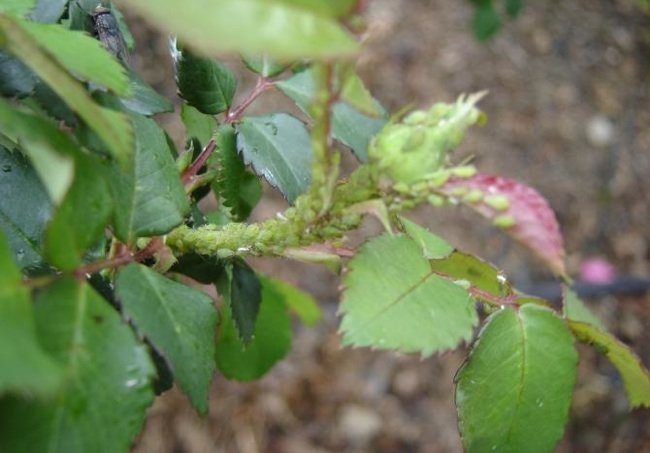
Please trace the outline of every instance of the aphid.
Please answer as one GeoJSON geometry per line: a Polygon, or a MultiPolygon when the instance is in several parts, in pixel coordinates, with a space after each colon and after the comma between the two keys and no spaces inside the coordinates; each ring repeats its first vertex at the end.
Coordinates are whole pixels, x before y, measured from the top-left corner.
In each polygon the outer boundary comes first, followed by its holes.
{"type": "Polygon", "coordinates": [[[128,65],[128,53],[125,41],[120,31],[118,23],[115,17],[112,13],[110,9],[99,4],[90,15],[92,19],[94,31],[97,37],[103,44],[106,49],[117,58],[126,65],[128,65]]]}

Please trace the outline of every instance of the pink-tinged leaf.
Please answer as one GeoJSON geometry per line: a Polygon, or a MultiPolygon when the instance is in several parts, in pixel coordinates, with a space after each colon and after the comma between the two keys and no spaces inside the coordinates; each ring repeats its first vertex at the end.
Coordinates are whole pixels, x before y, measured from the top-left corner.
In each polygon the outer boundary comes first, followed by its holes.
{"type": "Polygon", "coordinates": [[[561,275],[565,274],[563,238],[555,215],[545,198],[535,190],[516,181],[492,175],[478,174],[468,178],[452,177],[439,189],[442,194],[454,198],[471,207],[528,247],[555,272],[561,275]]]}

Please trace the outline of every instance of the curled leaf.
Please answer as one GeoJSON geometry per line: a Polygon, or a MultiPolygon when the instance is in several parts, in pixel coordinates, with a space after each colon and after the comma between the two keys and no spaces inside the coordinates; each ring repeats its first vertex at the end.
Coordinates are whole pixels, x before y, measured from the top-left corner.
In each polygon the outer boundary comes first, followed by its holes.
{"type": "Polygon", "coordinates": [[[485,174],[477,174],[468,178],[452,177],[438,189],[444,195],[455,198],[468,205],[500,227],[529,248],[555,272],[561,275],[565,274],[563,238],[555,215],[545,198],[535,190],[514,180],[485,174]]]}

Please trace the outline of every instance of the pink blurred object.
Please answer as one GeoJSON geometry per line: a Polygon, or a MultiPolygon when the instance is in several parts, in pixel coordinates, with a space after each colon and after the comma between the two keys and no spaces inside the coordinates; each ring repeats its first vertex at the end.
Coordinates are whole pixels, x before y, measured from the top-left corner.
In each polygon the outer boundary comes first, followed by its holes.
{"type": "Polygon", "coordinates": [[[580,266],[580,277],[583,281],[596,284],[607,284],[613,282],[616,276],[616,271],[613,265],[608,261],[603,258],[597,257],[589,258],[583,261],[580,266]]]}

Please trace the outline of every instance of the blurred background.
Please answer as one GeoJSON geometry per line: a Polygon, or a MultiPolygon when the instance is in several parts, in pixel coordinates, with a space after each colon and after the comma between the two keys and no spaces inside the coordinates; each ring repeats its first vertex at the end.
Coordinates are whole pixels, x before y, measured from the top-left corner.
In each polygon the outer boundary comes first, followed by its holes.
{"type": "MultiPolygon", "coordinates": [[[[649,70],[650,22],[635,0],[527,0],[517,19],[509,20],[491,40],[483,44],[474,37],[471,26],[474,10],[469,0],[370,0],[367,13],[368,35],[359,70],[374,95],[393,113],[407,105],[420,109],[438,101],[452,101],[460,94],[488,89],[490,95],[480,104],[490,120],[484,127],[472,129],[456,155],[456,162],[470,155],[481,171],[514,178],[538,189],[556,210],[565,238],[569,269],[576,276],[591,258],[605,259],[620,276],[650,277],[650,123],[649,70]]],[[[176,389],[163,394],[150,411],[145,429],[134,448],[135,452],[288,452],[462,452],[453,399],[453,375],[465,357],[464,349],[426,359],[387,352],[341,349],[337,332],[338,277],[319,267],[261,258],[254,267],[297,285],[317,297],[325,315],[318,327],[309,330],[297,325],[292,353],[259,382],[240,384],[217,377],[212,384],[210,414],[200,418],[176,389]]],[[[650,409],[629,412],[621,381],[613,367],[591,349],[580,346],[581,359],[570,421],[557,452],[650,452],[650,409]]],[[[530,289],[553,279],[538,261],[479,217],[461,208],[422,209],[409,214],[460,248],[479,255],[500,266],[517,286],[530,289]]],[[[586,301],[610,329],[650,366],[650,294],[606,295],[586,301]]],[[[166,41],[135,17],[130,21],[139,49],[133,64],[146,80],[178,104],[166,41]]],[[[251,113],[280,109],[296,113],[292,104],[273,92],[254,105],[251,113]]],[[[256,219],[267,218],[287,205],[268,187],[266,198],[253,214],[256,219]]],[[[184,128],[172,114],[158,118],[182,147],[184,128]]],[[[235,59],[230,60],[239,75],[240,96],[253,80],[235,59]]],[[[380,230],[373,221],[368,221],[353,241],[380,230]]]]}

